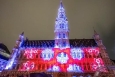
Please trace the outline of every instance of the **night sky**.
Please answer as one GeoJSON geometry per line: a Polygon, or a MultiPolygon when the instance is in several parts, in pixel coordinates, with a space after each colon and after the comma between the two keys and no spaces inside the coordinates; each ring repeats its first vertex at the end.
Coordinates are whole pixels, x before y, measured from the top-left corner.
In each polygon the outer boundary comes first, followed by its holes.
{"type": "MultiPolygon", "coordinates": [[[[4,43],[9,49],[11,51],[15,44],[16,40],[17,40],[20,33],[24,31],[25,33],[25,37],[27,37],[31,40],[38,40],[43,39],[41,40],[50,39],[54,39],[54,30],[55,20],[57,15],[57,11],[59,6],[60,0],[0,0],[0,42],[4,43]]],[[[115,16],[115,0],[63,0],[63,4],[66,11],[66,14],[69,22],[70,34],[70,38],[74,39],[75,38],[79,39],[88,38],[92,38],[93,34],[93,26],[100,36],[103,42],[103,43],[107,49],[107,53],[108,53],[110,58],[113,59],[115,59],[115,16]]]]}

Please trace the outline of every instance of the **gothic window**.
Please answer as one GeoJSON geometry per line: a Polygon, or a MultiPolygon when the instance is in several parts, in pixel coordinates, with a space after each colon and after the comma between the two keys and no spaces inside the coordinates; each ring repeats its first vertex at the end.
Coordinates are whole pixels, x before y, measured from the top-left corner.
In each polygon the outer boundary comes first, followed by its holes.
{"type": "Polygon", "coordinates": [[[82,54],[83,51],[82,50],[73,48],[71,51],[71,55],[73,59],[79,59],[79,61],[82,57],[83,59],[83,52],[82,54]]]}
{"type": "Polygon", "coordinates": [[[75,59],[76,57],[76,53],[75,52],[71,53],[74,55],[72,55],[75,59]]]}
{"type": "Polygon", "coordinates": [[[52,56],[53,57],[54,57],[53,53],[52,56]]]}
{"type": "Polygon", "coordinates": [[[80,53],[78,51],[77,54],[76,54],[78,58],[80,57],[80,53]]]}
{"type": "Polygon", "coordinates": [[[63,34],[63,38],[65,38],[65,34],[63,34]]]}
{"type": "Polygon", "coordinates": [[[64,25],[62,25],[62,28],[64,28],[64,25]]]}
{"type": "Polygon", "coordinates": [[[67,46],[66,45],[66,41],[63,42],[63,47],[67,46]]]}
{"type": "Polygon", "coordinates": [[[60,14],[60,18],[63,18],[63,14],[61,12],[60,14]]]}
{"type": "Polygon", "coordinates": [[[65,15],[61,14],[61,18],[65,17],[63,16],[65,15]]]}
{"type": "Polygon", "coordinates": [[[60,23],[60,29],[62,25],[60,23]]]}
{"type": "Polygon", "coordinates": [[[61,38],[61,34],[59,32],[59,38],[61,38]]]}
{"type": "Polygon", "coordinates": [[[64,24],[62,24],[62,28],[64,28],[64,24]]]}
{"type": "Polygon", "coordinates": [[[61,54],[58,54],[59,57],[61,57],[61,54]]]}
{"type": "Polygon", "coordinates": [[[42,54],[40,54],[40,58],[42,58],[42,54]]]}
{"type": "Polygon", "coordinates": [[[64,57],[66,57],[66,53],[64,53],[64,57]]]}
{"type": "Polygon", "coordinates": [[[48,54],[48,58],[50,58],[50,54],[48,54]]]}
{"type": "Polygon", "coordinates": [[[44,58],[46,58],[46,54],[44,54],[44,58]]]}
{"type": "Polygon", "coordinates": [[[53,51],[50,49],[46,49],[42,51],[42,58],[45,60],[50,60],[52,57],[53,51]]]}

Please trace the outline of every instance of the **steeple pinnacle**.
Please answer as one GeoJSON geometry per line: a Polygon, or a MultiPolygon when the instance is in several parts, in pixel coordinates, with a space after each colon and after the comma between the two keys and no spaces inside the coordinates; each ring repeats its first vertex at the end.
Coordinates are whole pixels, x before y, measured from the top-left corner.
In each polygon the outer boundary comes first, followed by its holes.
{"type": "Polygon", "coordinates": [[[60,0],[60,4],[58,10],[58,12],[55,23],[55,31],[54,29],[55,37],[55,47],[58,48],[62,48],[69,47],[69,39],[68,41],[69,37],[69,33],[68,22],[66,15],[65,10],[62,3],[62,0],[60,0]]]}
{"type": "Polygon", "coordinates": [[[98,34],[94,28],[93,26],[94,34],[97,35],[98,34]]]}
{"type": "Polygon", "coordinates": [[[64,7],[63,6],[62,0],[60,0],[60,7],[64,7]]]}

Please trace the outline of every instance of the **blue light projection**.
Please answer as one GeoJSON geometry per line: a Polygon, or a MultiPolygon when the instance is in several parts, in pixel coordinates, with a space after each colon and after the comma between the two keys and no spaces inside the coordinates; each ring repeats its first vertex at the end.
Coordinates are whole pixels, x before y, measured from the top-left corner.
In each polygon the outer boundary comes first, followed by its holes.
{"type": "Polygon", "coordinates": [[[56,61],[62,64],[67,63],[68,59],[69,59],[67,54],[63,52],[62,52],[58,54],[56,58],[58,60],[56,61]]]}
{"type": "Polygon", "coordinates": [[[3,69],[4,71],[4,67],[5,68],[8,61],[3,59],[0,59],[0,71],[1,73],[3,69]]]}
{"type": "Polygon", "coordinates": [[[54,51],[52,49],[46,48],[46,49],[42,51],[42,58],[45,60],[51,60],[52,57],[53,59],[54,51]]]}
{"type": "Polygon", "coordinates": [[[72,48],[71,51],[71,55],[73,59],[76,59],[81,60],[82,59],[84,54],[83,55],[83,50],[80,48],[72,48]]]}
{"type": "Polygon", "coordinates": [[[67,69],[68,72],[82,72],[81,67],[75,64],[69,64],[69,67],[67,69]]]}
{"type": "Polygon", "coordinates": [[[54,66],[50,68],[46,71],[52,72],[50,71],[55,72],[60,72],[60,67],[56,65],[52,65],[54,66]]]}

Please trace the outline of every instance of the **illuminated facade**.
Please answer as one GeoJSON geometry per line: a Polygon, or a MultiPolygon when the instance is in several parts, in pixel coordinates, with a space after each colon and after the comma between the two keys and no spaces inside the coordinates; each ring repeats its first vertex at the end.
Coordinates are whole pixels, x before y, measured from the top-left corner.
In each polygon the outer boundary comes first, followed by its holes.
{"type": "Polygon", "coordinates": [[[24,33],[22,33],[19,37],[18,41],[16,41],[16,44],[13,50],[13,52],[9,61],[3,73],[2,72],[2,76],[4,72],[6,72],[8,73],[4,75],[7,76],[15,76],[24,75],[28,77],[29,77],[29,74],[33,72],[44,72],[49,73],[53,75],[53,77],[82,77],[86,76],[91,77],[96,72],[99,67],[104,67],[104,68],[100,70],[102,73],[102,75],[107,75],[112,73],[112,71],[108,70],[106,67],[107,65],[111,65],[112,64],[106,52],[106,49],[102,43],[102,40],[101,40],[99,35],[94,30],[94,35],[92,39],[69,39],[69,29],[68,22],[62,2],[61,2],[58,10],[58,14],[55,23],[55,29],[54,31],[55,35],[54,40],[32,40],[24,39],[24,33]],[[12,75],[11,73],[12,71],[12,75]]]}

